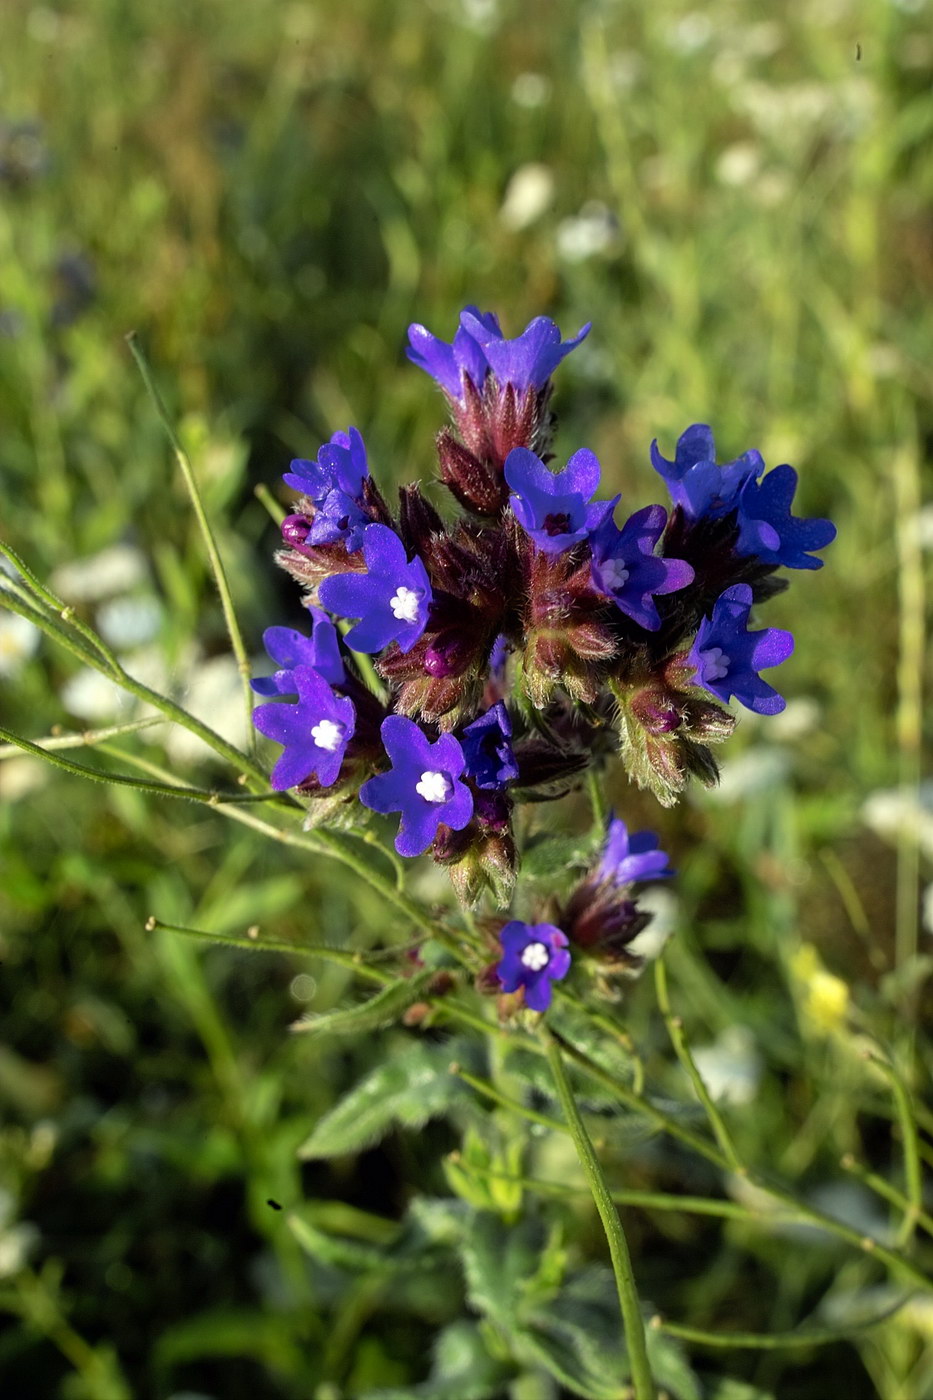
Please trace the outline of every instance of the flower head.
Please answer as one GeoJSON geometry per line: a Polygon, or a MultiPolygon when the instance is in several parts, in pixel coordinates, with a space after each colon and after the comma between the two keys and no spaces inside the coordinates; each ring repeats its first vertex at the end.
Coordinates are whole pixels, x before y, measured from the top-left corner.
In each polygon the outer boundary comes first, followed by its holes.
{"type": "Polygon", "coordinates": [[[512,512],[540,550],[552,554],[561,553],[588,536],[611,510],[615,502],[587,504],[599,485],[600,466],[595,454],[585,448],[575,452],[562,472],[552,473],[540,458],[528,448],[518,447],[510,452],[505,464],[505,477],[513,492],[510,501],[512,512]]]}
{"type": "Polygon", "coordinates": [[[695,424],[686,430],[678,440],[674,461],[663,458],[656,441],[651,444],[651,463],[666,482],[673,502],[681,507],[690,519],[721,516],[736,506],[739,493],[748,481],[761,475],[765,464],[757,451],[749,451],[734,461],[721,465],[716,463],[714,437],[711,429],[705,424],[695,424]]]}
{"type": "Polygon", "coordinates": [[[632,514],[620,531],[609,514],[590,537],[592,556],[591,576],[594,587],[601,593],[611,598],[619,608],[646,630],[656,631],[662,623],[653,596],[673,592],[686,587],[694,578],[694,569],[683,560],[660,558],[653,553],[667,520],[667,512],[656,504],[632,514]]]}
{"type": "Polygon", "coordinates": [[[518,777],[518,769],[511,743],[512,725],[505,703],[499,700],[463,730],[461,743],[466,762],[466,772],[479,788],[487,790],[500,789],[518,777]]]}
{"type": "Polygon", "coordinates": [[[401,820],[395,846],[399,854],[408,857],[418,856],[431,844],[441,823],[457,831],[465,827],[473,814],[473,797],[461,779],[466,763],[460,743],[451,734],[443,734],[433,745],[413,721],[400,715],[389,715],[381,725],[383,744],[392,763],[391,771],[368,780],[360,790],[360,800],[373,810],[383,814],[400,812],[401,820]]]}
{"type": "Polygon", "coordinates": [[[277,701],[261,705],[253,711],[253,721],[258,731],[285,747],[269,779],[273,788],[280,791],[296,786],[314,774],[323,788],[336,782],[347,746],[354,733],[356,720],[354,703],[349,699],[335,695],[327,681],[310,666],[300,665],[291,672],[293,687],[299,697],[297,703],[277,701]]]}
{"type": "Polygon", "coordinates": [[[757,672],[785,661],[793,650],[794,644],[791,632],[771,628],[756,632],[747,631],[747,626],[753,598],[751,586],[738,583],[725,591],[715,603],[711,617],[703,620],[687,660],[696,673],[694,684],[700,685],[725,702],[734,696],[749,709],[760,714],[775,714],[785,709],[785,701],[757,672]]]}
{"type": "Polygon", "coordinates": [[[742,487],[739,497],[739,533],[737,551],[743,555],[756,557],[765,563],[792,568],[816,569],[822,567],[823,561],[813,557],[809,551],[823,548],[832,542],[836,534],[835,526],[827,519],[794,517],[790,511],[798,480],[797,473],[790,465],[777,466],[760,481],[751,476],[742,487]]]}
{"type": "Polygon", "coordinates": [[[322,604],[340,616],[360,618],[347,635],[347,644],[356,651],[375,653],[396,640],[402,653],[409,651],[424,633],[433,596],[430,582],[423,561],[417,556],[409,562],[403,543],[390,527],[376,523],[367,526],[362,534],[362,548],[367,570],[365,574],[345,573],[330,577],[321,584],[319,594],[322,604]]]}
{"type": "Polygon", "coordinates": [[[672,877],[675,873],[669,866],[667,855],[659,848],[659,837],[653,832],[645,831],[630,835],[624,821],[610,812],[604,848],[596,873],[598,879],[618,887],[646,880],[672,877]]]}
{"type": "Polygon", "coordinates": [[[315,547],[343,540],[352,553],[362,544],[362,532],[370,518],[361,505],[364,483],[369,476],[367,454],[361,434],[354,426],[345,431],[337,431],[326,445],[321,446],[316,460],[295,459],[291,464],[291,470],[282,477],[287,484],[310,499],[316,509],[308,531],[301,541],[315,547]]]}
{"type": "Polygon", "coordinates": [[[461,314],[459,327],[451,344],[441,341],[419,323],[409,327],[408,358],[432,376],[453,401],[464,402],[464,377],[468,378],[477,389],[481,389],[489,372],[494,376],[500,387],[510,384],[520,396],[529,389],[540,390],[563,358],[585,338],[590,328],[589,323],[570,341],[563,342],[557,325],[547,317],[535,318],[520,336],[511,340],[504,338],[496,315],[481,312],[474,306],[468,306],[461,314]]]}
{"type": "Polygon", "coordinates": [[[315,461],[297,459],[291,462],[291,470],[282,477],[285,483],[307,496],[318,506],[330,491],[336,489],[355,499],[361,494],[363,481],[369,474],[366,450],[361,434],[354,426],[347,430],[335,432],[328,443],[322,446],[315,461]]]}
{"type": "Polygon", "coordinates": [[[340,686],[346,678],[335,626],[323,611],[313,606],[308,608],[313,620],[311,638],[295,629],[282,626],[269,627],[263,634],[263,642],[268,655],[279,668],[272,676],[257,678],[251,682],[252,689],[258,694],[265,696],[296,694],[295,671],[299,666],[311,666],[329,685],[340,686]]]}
{"type": "Polygon", "coordinates": [[[532,1011],[544,1012],[552,1001],[552,982],[564,978],[570,969],[571,958],[567,949],[568,939],[562,930],[551,924],[529,924],[517,920],[506,923],[499,935],[503,955],[494,970],[505,992],[512,993],[524,988],[525,1003],[532,1011]]]}

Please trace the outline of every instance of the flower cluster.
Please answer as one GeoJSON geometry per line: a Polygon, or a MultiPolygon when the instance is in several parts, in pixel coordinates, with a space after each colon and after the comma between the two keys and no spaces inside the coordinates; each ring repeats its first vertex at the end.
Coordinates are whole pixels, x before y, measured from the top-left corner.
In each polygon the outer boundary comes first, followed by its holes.
{"type": "MultiPolygon", "coordinates": [[[[429,850],[449,871],[460,898],[472,904],[486,887],[502,905],[511,895],[519,857],[512,825],[514,803],[559,798],[618,748],[631,779],[670,805],[693,773],[708,785],[718,774],[709,746],[729,736],[736,719],[722,704],[733,699],[762,715],[779,712],[785,702],[760,673],[789,657],[794,641],[785,630],[749,628],[752,607],[783,587],[778,568],[819,568],[814,553],[833,540],[831,523],[791,515],[797,473],[783,465],[767,474],[757,451],[717,465],[711,429],[697,424],[682,434],[671,462],[653,444],[650,458],[670,493],[671,509],[653,503],[616,522],[620,497],[598,498],[602,466],[593,452],[581,447],[559,468],[551,467],[551,375],[590,330],[565,341],[553,321],[539,316],[517,338],[507,339],[494,315],[467,307],[449,344],[418,324],[409,329],[409,358],[441,387],[452,421],[437,437],[438,478],[460,509],[446,520],[417,485],[404,487],[393,511],[372,479],[364,441],[356,427],[334,434],[313,460],[295,460],[284,479],[296,496],[283,524],[279,561],[306,590],[312,635],[274,626],[264,638],[276,671],[253,685],[268,700],[254,711],[257,729],[284,747],[271,775],[274,788],[295,790],[308,808],[308,823],[361,811],[399,815],[396,850],[408,858],[429,850]],[[348,625],[342,645],[329,614],[348,625]]],[[[508,923],[502,933],[498,980],[536,1010],[567,967],[566,939],[622,964],[640,917],[627,891],[633,881],[668,873],[663,855],[614,819],[603,860],[567,904],[563,925],[508,923]]]]}

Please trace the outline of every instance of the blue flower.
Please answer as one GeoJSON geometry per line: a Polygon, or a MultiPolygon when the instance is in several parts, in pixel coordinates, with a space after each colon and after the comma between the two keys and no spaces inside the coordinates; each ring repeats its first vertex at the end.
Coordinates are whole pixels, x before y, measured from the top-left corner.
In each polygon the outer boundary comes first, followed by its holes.
{"type": "Polygon", "coordinates": [[[681,507],[690,519],[719,517],[736,507],[738,494],[748,481],[761,475],[765,464],[757,451],[750,451],[732,462],[720,465],[716,464],[714,436],[708,425],[696,423],[686,430],[678,440],[674,461],[662,457],[655,439],[651,446],[651,458],[653,466],[666,482],[673,502],[681,507]]]}
{"type": "Polygon", "coordinates": [[[781,663],[793,652],[794,644],[791,632],[771,628],[749,633],[747,626],[753,597],[750,585],[738,584],[725,591],[715,603],[711,618],[703,620],[687,660],[696,673],[695,682],[726,702],[733,696],[749,709],[759,714],[777,714],[785,708],[785,700],[757,674],[761,670],[781,663]]]}
{"type": "Polygon", "coordinates": [[[281,626],[267,628],[263,635],[263,643],[269,656],[279,669],[271,676],[254,679],[250,684],[256,693],[265,696],[296,694],[294,672],[298,666],[311,666],[329,685],[340,686],[346,679],[336,628],[323,611],[313,606],[309,606],[313,621],[311,638],[292,628],[281,626]]]}
{"type": "Polygon", "coordinates": [[[756,557],[765,563],[792,568],[815,569],[822,567],[823,561],[812,557],[810,551],[823,548],[832,542],[836,534],[835,526],[828,519],[795,517],[790,513],[798,478],[795,469],[785,464],[777,467],[759,481],[751,477],[744,485],[739,496],[739,533],[737,551],[743,555],[756,557]]]}
{"type": "Polygon", "coordinates": [[[552,998],[552,982],[566,976],[571,963],[567,936],[556,926],[549,924],[528,924],[517,920],[506,923],[499,935],[503,956],[494,970],[506,993],[514,993],[523,987],[525,1003],[532,1011],[543,1012],[550,1006],[552,998]]]}
{"type": "Polygon", "coordinates": [[[375,653],[396,640],[402,652],[408,652],[425,631],[433,595],[425,566],[418,555],[409,562],[403,543],[390,527],[375,522],[362,531],[362,546],[367,572],[338,574],[327,579],[320,585],[319,598],[326,608],[342,616],[360,619],[345,637],[349,647],[360,652],[375,653]]]}
{"type": "Polygon", "coordinates": [[[371,809],[383,814],[400,812],[401,820],[394,846],[400,855],[411,857],[421,854],[432,843],[441,822],[457,832],[469,823],[473,810],[473,798],[468,788],[460,780],[467,764],[460,744],[451,734],[442,734],[434,745],[411,719],[397,715],[390,715],[381,724],[381,734],[386,751],[393,765],[391,771],[368,780],[360,789],[360,800],[371,809]]]}
{"type": "Polygon", "coordinates": [[[513,514],[541,551],[548,553],[561,553],[588,536],[611,511],[616,501],[587,504],[600,482],[600,464],[594,453],[586,449],[575,451],[562,472],[553,473],[536,454],[527,448],[517,447],[510,452],[505,463],[505,478],[513,493],[509,501],[513,514]]]}
{"type": "Polygon", "coordinates": [[[468,775],[481,790],[500,790],[518,777],[518,769],[511,743],[512,724],[504,702],[499,700],[463,730],[461,741],[468,775]]]}
{"type": "Polygon", "coordinates": [[[459,327],[451,344],[441,341],[419,323],[409,327],[408,358],[436,380],[452,400],[464,402],[464,377],[468,377],[477,389],[481,389],[488,373],[492,373],[501,388],[510,383],[520,396],[529,389],[540,390],[563,358],[585,338],[590,328],[588,323],[572,340],[563,342],[557,325],[547,317],[535,318],[520,336],[512,340],[505,339],[495,314],[481,312],[474,306],[467,306],[461,314],[459,327]]]}
{"type": "Polygon", "coordinates": [[[795,469],[783,464],[764,476],[765,464],[759,452],[751,450],[729,464],[716,465],[713,433],[707,425],[695,424],[680,437],[673,463],[661,455],[655,441],[651,449],[652,464],[666,481],[674,504],[679,504],[690,519],[718,518],[735,509],[739,530],[736,553],[778,567],[817,569],[823,562],[812,557],[811,551],[826,547],[837,535],[832,522],[819,518],[804,519],[792,516],[790,510],[798,479],[795,469]]]}
{"type": "Polygon", "coordinates": [[[282,477],[286,484],[310,498],[316,508],[306,542],[314,547],[344,540],[350,553],[356,551],[362,543],[362,532],[370,518],[361,504],[364,483],[369,475],[367,455],[362,436],[354,426],[345,431],[337,431],[326,445],[321,446],[316,460],[295,459],[291,464],[291,470],[282,477]]]}
{"type": "Polygon", "coordinates": [[[670,593],[686,587],[694,578],[694,569],[684,560],[660,558],[653,553],[667,521],[667,511],[655,504],[633,514],[619,531],[610,513],[590,536],[592,556],[591,577],[596,590],[611,598],[619,608],[645,629],[655,631],[662,624],[653,595],[670,593]]]}
{"type": "Polygon", "coordinates": [[[468,307],[461,315],[461,324],[481,348],[491,371],[500,385],[511,384],[519,395],[529,389],[540,390],[560,363],[589,333],[590,323],[586,324],[573,339],[564,342],[556,324],[547,317],[538,317],[532,320],[520,336],[512,340],[504,339],[496,317],[490,315],[483,317],[468,307]]]}
{"type": "Polygon", "coordinates": [[[345,431],[335,432],[328,443],[322,446],[315,461],[297,459],[291,462],[291,470],[282,477],[285,483],[309,497],[317,506],[331,490],[338,489],[354,499],[360,496],[363,482],[369,474],[366,450],[361,434],[354,426],[345,431]]]}
{"type": "Polygon", "coordinates": [[[347,746],[355,730],[355,707],[350,699],[335,695],[327,681],[310,666],[300,664],[291,674],[298,703],[276,702],[260,705],[253,711],[253,722],[260,732],[283,746],[284,750],[273,770],[270,781],[273,788],[279,791],[297,786],[315,773],[322,787],[331,786],[337,778],[347,746]]]}
{"type": "Polygon", "coordinates": [[[669,866],[667,855],[659,849],[659,837],[653,832],[645,831],[629,835],[625,822],[610,812],[607,827],[606,839],[601,859],[596,872],[598,880],[620,886],[646,880],[672,877],[675,873],[669,866]]]}

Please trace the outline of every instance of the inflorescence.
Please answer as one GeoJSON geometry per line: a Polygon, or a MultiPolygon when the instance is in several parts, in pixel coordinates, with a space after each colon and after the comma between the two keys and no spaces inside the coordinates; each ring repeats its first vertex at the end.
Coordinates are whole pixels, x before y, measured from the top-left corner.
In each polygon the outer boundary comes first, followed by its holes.
{"type": "MultiPolygon", "coordinates": [[[[757,451],[720,465],[710,427],[695,424],[680,436],[673,461],[651,446],[651,461],[668,488],[673,508],[650,504],[616,524],[619,496],[599,501],[600,462],[582,447],[556,472],[550,465],[552,373],[590,329],[565,342],[553,321],[539,316],[514,340],[504,338],[496,316],[468,306],[449,345],[418,324],[410,328],[408,357],[441,386],[453,421],[437,437],[438,477],[461,509],[445,520],[416,483],[402,488],[393,511],[371,476],[366,448],[357,428],[335,433],[314,460],[295,460],[283,480],[297,493],[277,560],[305,589],[311,634],[273,626],[263,640],[277,671],[253,685],[269,701],[255,708],[255,727],[284,747],[271,775],[274,789],[291,789],[307,808],[309,825],[369,810],[399,816],[396,850],[407,858],[431,850],[465,904],[474,904],[485,887],[503,907],[511,897],[520,857],[512,830],[514,803],[560,798],[618,749],[631,780],[671,806],[692,774],[711,786],[718,772],[710,746],[728,738],[736,719],[722,704],[732,699],[760,714],[778,714],[786,702],[760,674],[790,656],[794,638],[781,629],[750,630],[751,608],[787,586],[777,569],[821,567],[814,554],[835,538],[832,523],[790,514],[798,475],[786,464],[767,472],[757,451]],[[331,616],[352,623],[341,642],[331,616]]],[[[493,983],[534,1011],[547,1009],[552,982],[567,975],[571,946],[631,974],[640,962],[627,948],[648,920],[632,896],[635,883],[672,874],[652,834],[629,835],[622,819],[611,817],[601,857],[560,910],[560,925],[511,921],[498,931],[493,983]]]]}

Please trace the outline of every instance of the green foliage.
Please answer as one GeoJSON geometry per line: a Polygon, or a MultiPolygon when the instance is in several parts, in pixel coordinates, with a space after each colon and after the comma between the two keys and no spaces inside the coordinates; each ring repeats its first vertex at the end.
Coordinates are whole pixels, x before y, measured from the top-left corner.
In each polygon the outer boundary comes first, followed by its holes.
{"type": "Polygon", "coordinates": [[[394,1127],[420,1128],[432,1118],[466,1104],[469,1096],[463,1084],[449,1071],[453,1056],[449,1046],[431,1048],[415,1043],[375,1069],[350,1091],[316,1125],[312,1133],[299,1147],[299,1156],[304,1160],[338,1156],[372,1146],[394,1127]]]}
{"type": "Polygon", "coordinates": [[[398,1020],[403,1012],[424,996],[434,975],[430,970],[424,970],[385,986],[374,996],[359,1004],[327,1013],[305,1018],[294,1026],[293,1030],[312,1033],[316,1036],[331,1035],[347,1035],[372,1031],[392,1024],[398,1020]]]}

